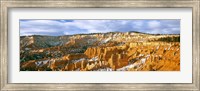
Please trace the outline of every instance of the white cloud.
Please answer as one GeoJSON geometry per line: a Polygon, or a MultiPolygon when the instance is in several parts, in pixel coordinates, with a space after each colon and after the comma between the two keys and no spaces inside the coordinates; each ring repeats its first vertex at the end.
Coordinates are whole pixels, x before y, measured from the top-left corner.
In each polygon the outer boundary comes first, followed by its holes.
{"type": "Polygon", "coordinates": [[[131,31],[135,31],[153,33],[174,33],[172,32],[179,33],[180,31],[180,21],[178,20],[75,20],[68,22],[65,20],[26,20],[24,21],[20,21],[20,35],[31,35],[35,34],[40,35],[51,35],[55,36],[60,35],[66,35],[82,33],[96,33],[100,32],[102,33],[106,32],[119,31],[124,32],[131,31]]]}
{"type": "Polygon", "coordinates": [[[148,24],[149,28],[159,28],[160,26],[161,25],[159,21],[149,21],[148,24]]]}
{"type": "Polygon", "coordinates": [[[35,32],[35,34],[44,33],[44,34],[47,33],[53,33],[61,31],[59,30],[63,28],[64,28],[63,24],[57,21],[49,20],[30,20],[26,21],[21,21],[20,24],[20,33],[34,34],[35,32]]]}
{"type": "Polygon", "coordinates": [[[64,32],[64,35],[70,35],[70,33],[66,32],[64,32]]]}
{"type": "Polygon", "coordinates": [[[140,29],[144,24],[144,21],[137,20],[133,22],[132,21],[132,26],[133,24],[132,28],[140,29]]]}
{"type": "Polygon", "coordinates": [[[137,20],[132,23],[136,26],[142,26],[144,23],[144,21],[137,20]]]}
{"type": "Polygon", "coordinates": [[[102,31],[104,30],[107,31],[105,30],[106,28],[105,22],[106,23],[110,21],[101,20],[103,21],[99,20],[101,21],[88,20],[90,21],[79,20],[75,20],[73,24],[75,26],[81,29],[87,29],[90,33],[93,32],[102,31]]]}
{"type": "Polygon", "coordinates": [[[171,28],[172,31],[179,31],[181,29],[179,28],[174,27],[176,28],[171,28]]]}
{"type": "Polygon", "coordinates": [[[93,33],[100,32],[104,33],[105,32],[113,31],[118,27],[120,26],[115,27],[117,26],[115,25],[123,25],[127,23],[127,20],[126,22],[124,21],[120,22],[122,21],[103,20],[75,20],[72,22],[66,22],[65,25],[68,26],[72,26],[82,29],[88,30],[88,33],[93,33]]]}

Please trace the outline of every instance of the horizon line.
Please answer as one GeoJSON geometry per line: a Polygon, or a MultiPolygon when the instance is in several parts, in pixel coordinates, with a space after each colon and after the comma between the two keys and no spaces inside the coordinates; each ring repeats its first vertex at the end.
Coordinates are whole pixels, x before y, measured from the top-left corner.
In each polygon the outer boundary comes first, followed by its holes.
{"type": "MultiPolygon", "coordinates": [[[[99,33],[101,32],[91,33],[83,33],[77,34],[73,34],[69,35],[71,34],[67,35],[62,34],[64,35],[55,35],[56,36],[54,37],[61,36],[68,36],[81,35],[87,35],[96,34],[100,34],[113,33],[126,33],[131,32],[144,34],[155,35],[180,35],[180,33],[178,34],[166,34],[162,33],[164,34],[159,33],[161,34],[157,33],[153,34],[154,33],[148,33],[135,31],[122,32],[117,31],[113,32],[105,32],[99,33]]],[[[20,37],[23,36],[55,36],[53,35],[49,35],[41,34],[42,35],[38,34],[34,34],[30,35],[20,35],[20,37]]]]}

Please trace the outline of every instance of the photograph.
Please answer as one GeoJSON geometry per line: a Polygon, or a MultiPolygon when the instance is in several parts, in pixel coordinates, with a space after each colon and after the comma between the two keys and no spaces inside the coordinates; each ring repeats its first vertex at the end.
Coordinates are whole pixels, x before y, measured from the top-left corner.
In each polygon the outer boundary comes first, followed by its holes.
{"type": "Polygon", "coordinates": [[[0,13],[0,41],[0,90],[5,91],[17,90],[22,91],[36,90],[41,91],[70,91],[74,90],[95,91],[130,91],[146,90],[155,91],[200,91],[200,55],[200,15],[200,0],[124,0],[40,0],[1,0],[0,4],[1,8],[0,13]]]}
{"type": "Polygon", "coordinates": [[[65,19],[19,19],[20,49],[20,71],[180,71],[180,19],[65,19]]]}

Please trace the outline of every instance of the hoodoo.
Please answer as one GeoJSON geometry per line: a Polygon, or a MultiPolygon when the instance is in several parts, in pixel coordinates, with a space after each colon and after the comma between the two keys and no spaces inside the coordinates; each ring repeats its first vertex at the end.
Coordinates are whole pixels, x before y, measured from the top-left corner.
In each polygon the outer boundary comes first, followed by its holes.
{"type": "Polygon", "coordinates": [[[148,34],[135,32],[111,32],[107,33],[87,34],[82,35],[56,36],[35,36],[37,35],[22,37],[20,39],[20,70],[23,71],[175,71],[180,70],[180,40],[180,35],[174,34],[169,35],[165,34],[161,35],[148,34]]]}

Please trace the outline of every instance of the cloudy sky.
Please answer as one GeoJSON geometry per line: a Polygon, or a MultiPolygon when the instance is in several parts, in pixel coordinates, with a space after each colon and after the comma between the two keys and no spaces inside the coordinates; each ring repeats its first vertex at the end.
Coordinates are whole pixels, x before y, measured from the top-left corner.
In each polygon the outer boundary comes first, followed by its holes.
{"type": "Polygon", "coordinates": [[[69,35],[84,33],[99,33],[112,32],[116,31],[121,32],[135,31],[147,33],[156,34],[180,34],[180,20],[20,20],[20,36],[31,35],[48,35],[52,36],[69,35]]]}

